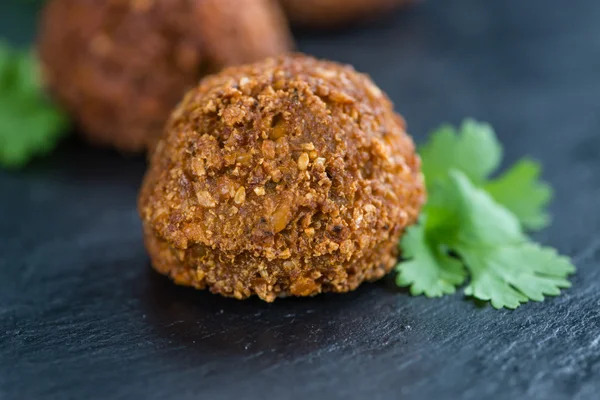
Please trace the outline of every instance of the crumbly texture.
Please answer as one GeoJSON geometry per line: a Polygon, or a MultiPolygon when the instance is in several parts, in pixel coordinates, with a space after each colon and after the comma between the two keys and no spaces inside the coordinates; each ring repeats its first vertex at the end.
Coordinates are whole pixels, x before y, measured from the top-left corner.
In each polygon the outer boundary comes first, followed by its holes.
{"type": "Polygon", "coordinates": [[[399,237],[407,226],[415,222],[425,197],[419,159],[401,117],[395,113],[389,100],[369,78],[349,67],[300,55],[268,59],[252,65],[230,68],[202,80],[199,86],[189,92],[171,116],[165,132],[153,155],[141,189],[139,204],[146,244],[154,268],[179,283],[241,299],[255,294],[268,302],[285,295],[306,296],[328,291],[345,292],[355,289],[362,281],[379,279],[395,265],[399,237]]]}
{"type": "Polygon", "coordinates": [[[156,143],[172,110],[187,90],[195,86],[206,73],[216,71],[226,65],[250,62],[287,51],[291,45],[290,35],[278,5],[269,0],[50,0],[43,11],[38,38],[38,47],[46,83],[50,91],[69,112],[89,139],[96,143],[113,146],[126,151],[140,151],[156,143]],[[248,20],[248,15],[252,15],[252,24],[248,20]],[[260,35],[264,41],[255,40],[260,35]]]}
{"type": "Polygon", "coordinates": [[[417,0],[280,0],[290,20],[296,25],[320,28],[334,28],[364,20],[368,20],[402,6],[415,2],[417,0]]]}

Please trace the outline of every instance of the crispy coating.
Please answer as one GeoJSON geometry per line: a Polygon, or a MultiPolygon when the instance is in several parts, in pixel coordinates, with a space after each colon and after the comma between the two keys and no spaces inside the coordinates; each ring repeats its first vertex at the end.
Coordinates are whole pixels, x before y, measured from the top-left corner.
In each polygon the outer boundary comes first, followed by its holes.
{"type": "Polygon", "coordinates": [[[139,151],[153,145],[161,133],[171,111],[187,90],[195,86],[203,75],[227,65],[250,62],[287,51],[291,45],[290,35],[281,9],[270,0],[50,0],[44,10],[40,25],[38,47],[46,83],[52,93],[71,114],[89,139],[96,143],[115,146],[125,151],[139,151]]]}
{"type": "Polygon", "coordinates": [[[139,204],[146,244],[154,268],[179,283],[241,299],[255,294],[268,302],[285,295],[308,296],[327,291],[344,292],[355,289],[362,281],[379,279],[395,265],[399,237],[407,226],[415,222],[425,197],[419,159],[401,117],[395,113],[389,100],[369,78],[349,67],[300,55],[268,59],[255,64],[230,68],[202,80],[199,86],[189,92],[171,116],[165,132],[153,155],[141,189],[139,204]]]}
{"type": "Polygon", "coordinates": [[[280,0],[290,20],[296,25],[320,28],[333,28],[359,21],[372,18],[376,16],[392,10],[401,6],[415,2],[417,0],[280,0]]]}

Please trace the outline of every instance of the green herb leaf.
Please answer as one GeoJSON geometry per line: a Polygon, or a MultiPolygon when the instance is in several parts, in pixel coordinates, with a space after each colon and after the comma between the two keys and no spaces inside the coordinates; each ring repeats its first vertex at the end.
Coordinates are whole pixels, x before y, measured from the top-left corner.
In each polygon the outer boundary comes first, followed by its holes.
{"type": "Polygon", "coordinates": [[[504,307],[513,309],[529,300],[544,301],[544,295],[555,296],[560,294],[560,289],[571,287],[570,282],[565,278],[574,271],[574,267],[567,258],[558,255],[554,249],[542,247],[534,243],[525,242],[518,245],[497,246],[493,248],[482,248],[470,247],[456,249],[460,256],[469,267],[471,275],[471,282],[465,289],[465,294],[483,300],[489,300],[494,308],[498,309],[504,307]]]}
{"type": "Polygon", "coordinates": [[[403,257],[409,260],[397,265],[397,272],[396,281],[397,285],[403,287],[410,286],[410,293],[415,296],[423,294],[429,297],[439,297],[445,294],[451,294],[455,292],[457,286],[461,285],[466,277],[466,272],[461,262],[450,256],[442,249],[437,248],[435,244],[426,238],[424,217],[421,223],[409,228],[402,240],[403,257]]]}
{"type": "Polygon", "coordinates": [[[487,192],[499,203],[503,205],[508,209],[520,220],[523,227],[529,230],[540,230],[550,224],[550,216],[545,210],[552,197],[552,188],[547,184],[538,180],[541,173],[541,165],[534,161],[528,159],[524,159],[515,164],[512,168],[499,178],[488,183],[484,186],[487,192]]]}
{"type": "Polygon", "coordinates": [[[462,171],[477,185],[481,184],[499,167],[502,157],[502,148],[489,124],[481,123],[468,119],[463,122],[458,132],[451,125],[444,125],[436,130],[432,135],[428,143],[420,148],[419,152],[422,158],[423,172],[425,176],[428,188],[438,179],[446,177],[451,169],[456,169],[462,171]]]}
{"type": "Polygon", "coordinates": [[[488,181],[489,176],[495,172],[501,162],[503,149],[490,125],[466,119],[457,132],[452,126],[445,125],[436,130],[427,144],[421,147],[420,151],[423,164],[423,170],[427,184],[427,188],[431,192],[436,182],[447,177],[450,171],[454,169],[461,171],[476,185],[485,188],[496,200],[515,214],[524,228],[531,230],[540,230],[549,224],[550,218],[545,210],[552,196],[552,189],[546,184],[539,181],[541,165],[529,159],[524,159],[515,164],[512,168],[498,179],[488,181]]]}
{"type": "Polygon", "coordinates": [[[560,289],[571,286],[566,278],[575,269],[567,258],[558,256],[554,249],[544,248],[531,242],[521,232],[518,220],[506,209],[497,203],[484,191],[475,187],[462,172],[452,172],[450,178],[460,197],[461,209],[456,211],[460,213],[462,223],[458,232],[452,237],[447,239],[447,245],[462,259],[470,273],[470,282],[464,292],[482,300],[489,300],[495,308],[515,308],[520,304],[529,300],[542,301],[545,295],[559,295],[560,289]]]}
{"type": "Polygon", "coordinates": [[[482,246],[493,246],[499,243],[521,243],[528,239],[522,232],[519,222],[511,212],[497,203],[483,190],[476,188],[463,172],[454,169],[449,175],[449,179],[445,190],[441,195],[457,198],[453,203],[454,211],[459,217],[460,224],[455,230],[450,237],[446,237],[445,241],[452,245],[467,243],[482,246]]]}
{"type": "Polygon", "coordinates": [[[397,286],[410,286],[410,294],[436,297],[452,293],[468,278],[465,294],[491,303],[494,308],[514,308],[530,300],[541,301],[545,297],[559,294],[561,289],[571,286],[567,278],[575,269],[568,258],[558,255],[554,249],[546,248],[534,243],[524,234],[523,229],[540,229],[550,221],[545,209],[552,195],[551,187],[539,180],[541,169],[539,164],[525,158],[499,177],[489,182],[489,177],[500,164],[502,149],[489,125],[467,120],[457,133],[452,127],[444,126],[434,133],[429,143],[421,148],[423,168],[428,188],[428,201],[423,210],[421,222],[408,229],[401,243],[404,261],[397,265],[397,286]]]}
{"type": "Polygon", "coordinates": [[[40,84],[38,67],[35,59],[31,53],[12,49],[4,43],[0,42],[0,165],[9,168],[18,168],[23,166],[35,156],[47,153],[53,149],[60,138],[66,133],[68,126],[68,120],[63,112],[57,109],[45,95],[40,84]]]}

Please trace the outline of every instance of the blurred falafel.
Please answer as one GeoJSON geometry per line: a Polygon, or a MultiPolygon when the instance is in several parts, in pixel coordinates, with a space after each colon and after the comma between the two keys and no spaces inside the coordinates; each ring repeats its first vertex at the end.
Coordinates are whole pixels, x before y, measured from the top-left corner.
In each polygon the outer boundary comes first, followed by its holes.
{"type": "Polygon", "coordinates": [[[49,90],[70,113],[83,132],[90,140],[99,144],[114,146],[125,151],[141,151],[154,144],[162,132],[168,115],[187,90],[196,85],[202,76],[228,65],[254,61],[289,50],[292,42],[283,13],[272,0],[50,0],[43,11],[38,38],[38,49],[47,86],[49,90]]]}
{"type": "Polygon", "coordinates": [[[370,20],[377,16],[415,2],[416,0],[280,0],[281,3],[289,19],[294,25],[324,29],[342,27],[349,24],[365,20],[370,20]]]}
{"type": "Polygon", "coordinates": [[[391,102],[369,78],[349,67],[300,55],[268,59],[254,64],[227,68],[218,74],[206,77],[188,93],[173,113],[152,157],[140,191],[139,210],[143,224],[145,242],[153,267],[178,283],[241,299],[256,295],[267,302],[287,295],[308,296],[323,292],[347,292],[359,286],[361,282],[379,279],[395,265],[399,239],[406,227],[416,221],[425,196],[419,160],[402,118],[394,112],[391,102]]]}

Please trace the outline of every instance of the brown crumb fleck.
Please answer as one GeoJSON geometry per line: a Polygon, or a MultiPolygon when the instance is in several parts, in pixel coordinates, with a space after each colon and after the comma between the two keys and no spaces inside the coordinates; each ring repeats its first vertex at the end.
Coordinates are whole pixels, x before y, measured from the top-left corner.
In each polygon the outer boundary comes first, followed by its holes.
{"type": "Polygon", "coordinates": [[[197,196],[198,202],[201,206],[205,207],[210,208],[217,206],[215,201],[208,191],[201,191],[197,193],[197,196]]]}
{"type": "Polygon", "coordinates": [[[298,159],[298,168],[301,170],[306,170],[308,166],[309,161],[309,157],[307,153],[302,153],[298,159]]]}
{"type": "Polygon", "coordinates": [[[237,204],[241,204],[245,201],[246,195],[245,189],[244,187],[240,187],[236,192],[234,198],[234,202],[237,204]]]}

